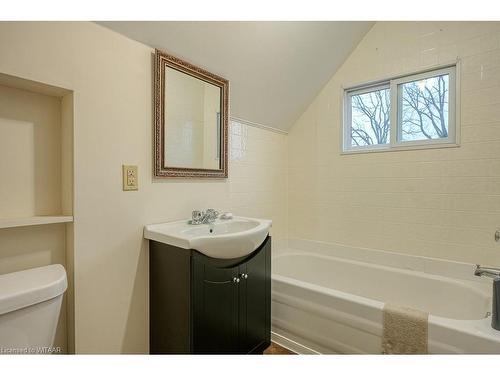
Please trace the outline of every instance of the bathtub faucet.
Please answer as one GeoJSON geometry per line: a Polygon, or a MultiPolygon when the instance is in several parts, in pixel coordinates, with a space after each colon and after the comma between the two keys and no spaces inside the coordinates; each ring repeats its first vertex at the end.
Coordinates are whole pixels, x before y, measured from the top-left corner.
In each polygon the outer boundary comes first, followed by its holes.
{"type": "Polygon", "coordinates": [[[474,272],[475,277],[476,276],[486,276],[494,278],[496,277],[500,277],[500,270],[499,268],[489,267],[483,267],[479,265],[476,265],[474,272]]]}
{"type": "Polygon", "coordinates": [[[492,304],[491,325],[494,330],[500,331],[500,269],[491,267],[482,267],[477,264],[473,275],[480,276],[484,275],[493,278],[493,289],[492,304]]]}

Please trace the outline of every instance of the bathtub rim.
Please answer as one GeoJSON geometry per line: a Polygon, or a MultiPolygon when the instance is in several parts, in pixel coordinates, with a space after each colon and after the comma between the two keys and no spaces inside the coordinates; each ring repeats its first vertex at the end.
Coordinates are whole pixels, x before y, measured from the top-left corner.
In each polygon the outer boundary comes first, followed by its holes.
{"type": "MultiPolygon", "coordinates": [[[[347,259],[337,256],[332,256],[328,255],[302,252],[294,252],[292,253],[286,253],[275,256],[272,261],[275,261],[281,258],[292,256],[301,256],[312,257],[331,260],[341,262],[358,265],[362,265],[370,268],[393,272],[405,275],[411,275],[419,277],[423,277],[434,280],[448,282],[475,293],[481,294],[484,298],[491,298],[491,294],[485,291],[485,282],[478,282],[475,280],[462,279],[441,275],[442,274],[431,273],[413,269],[401,268],[394,266],[380,264],[361,261],[362,260],[347,259]]],[[[291,277],[282,275],[273,271],[273,276],[277,276],[286,278],[300,282],[302,281],[291,277]]],[[[369,297],[354,296],[364,298],[371,300],[381,302],[369,297]]],[[[325,286],[317,285],[319,287],[329,289],[331,289],[325,286]]],[[[315,285],[316,284],[303,281],[308,284],[315,285]]],[[[352,293],[340,291],[341,292],[353,295],[352,293]]]]}
{"type": "Polygon", "coordinates": [[[491,280],[487,278],[475,276],[474,271],[477,263],[470,263],[433,257],[403,253],[372,248],[352,246],[340,243],[321,241],[292,237],[287,239],[287,247],[276,251],[273,255],[273,260],[281,256],[302,253],[306,255],[313,254],[321,255],[343,259],[358,261],[363,263],[381,265],[385,266],[422,272],[426,274],[430,274],[473,282],[487,285],[491,285],[491,280]]]}

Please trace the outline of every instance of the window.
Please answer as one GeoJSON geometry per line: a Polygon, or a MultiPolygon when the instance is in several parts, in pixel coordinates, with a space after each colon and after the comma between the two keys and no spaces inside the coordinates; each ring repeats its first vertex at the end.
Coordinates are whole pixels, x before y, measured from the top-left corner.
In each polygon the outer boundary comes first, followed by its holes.
{"type": "Polygon", "coordinates": [[[371,85],[345,90],[344,101],[343,151],[356,151],[397,149],[408,147],[434,147],[446,144],[456,144],[456,120],[455,116],[456,100],[456,91],[455,66],[402,77],[371,85]]]}
{"type": "Polygon", "coordinates": [[[385,145],[389,143],[390,137],[390,89],[388,85],[386,85],[353,92],[349,94],[349,107],[351,108],[350,117],[350,147],[359,147],[385,145]]]}

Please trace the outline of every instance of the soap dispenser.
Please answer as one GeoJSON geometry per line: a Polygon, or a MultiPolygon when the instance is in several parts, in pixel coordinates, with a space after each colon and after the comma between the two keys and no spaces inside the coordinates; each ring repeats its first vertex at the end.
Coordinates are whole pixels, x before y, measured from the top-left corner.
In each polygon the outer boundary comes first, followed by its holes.
{"type": "Polygon", "coordinates": [[[491,325],[493,329],[498,330],[500,331],[500,281],[500,277],[495,277],[493,281],[493,288],[492,311],[492,318],[491,325]]]}

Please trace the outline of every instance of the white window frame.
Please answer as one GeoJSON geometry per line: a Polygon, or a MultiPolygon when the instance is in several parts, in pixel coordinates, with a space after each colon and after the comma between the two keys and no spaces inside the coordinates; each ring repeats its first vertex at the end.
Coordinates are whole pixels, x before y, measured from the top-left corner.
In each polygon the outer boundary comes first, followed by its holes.
{"type": "Polygon", "coordinates": [[[378,81],[362,85],[358,85],[343,89],[343,93],[341,137],[341,149],[343,154],[386,151],[409,150],[432,148],[459,147],[459,114],[460,114],[459,62],[423,71],[410,73],[405,75],[378,81]],[[448,111],[448,137],[446,138],[405,141],[400,140],[401,91],[398,86],[406,83],[438,76],[449,74],[448,111]],[[352,96],[374,91],[386,88],[390,89],[390,138],[387,144],[361,146],[351,146],[352,120],[352,96]]]}

